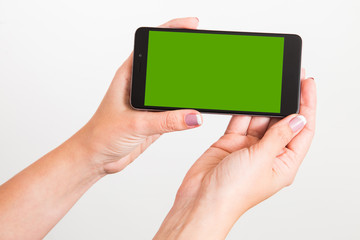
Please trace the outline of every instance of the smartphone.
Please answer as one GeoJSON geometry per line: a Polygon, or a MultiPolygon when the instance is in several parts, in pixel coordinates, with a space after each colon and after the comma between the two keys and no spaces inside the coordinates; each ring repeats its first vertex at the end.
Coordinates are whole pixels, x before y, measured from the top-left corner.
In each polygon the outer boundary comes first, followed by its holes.
{"type": "Polygon", "coordinates": [[[142,27],[136,30],[135,37],[134,52],[130,103],[133,108],[141,110],[153,110],[158,111],[178,109],[195,109],[201,112],[210,113],[237,114],[272,116],[285,116],[298,112],[299,106],[302,39],[298,35],[290,34],[219,31],[205,30],[177,29],[142,27]]]}

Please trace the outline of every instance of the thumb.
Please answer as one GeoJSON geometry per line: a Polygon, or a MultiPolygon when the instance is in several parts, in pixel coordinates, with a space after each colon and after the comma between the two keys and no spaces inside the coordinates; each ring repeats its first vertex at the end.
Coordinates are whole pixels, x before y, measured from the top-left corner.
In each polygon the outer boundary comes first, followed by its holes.
{"type": "Polygon", "coordinates": [[[274,157],[278,156],[279,154],[287,145],[304,127],[306,123],[305,117],[301,115],[290,115],[277,123],[267,130],[263,138],[258,142],[258,146],[262,151],[262,152],[274,157]]]}
{"type": "Polygon", "coordinates": [[[146,130],[144,128],[145,134],[149,135],[166,133],[168,132],[179,131],[194,128],[200,126],[202,123],[202,116],[198,111],[194,110],[172,110],[174,111],[158,112],[147,112],[147,120],[148,124],[146,130]]]}

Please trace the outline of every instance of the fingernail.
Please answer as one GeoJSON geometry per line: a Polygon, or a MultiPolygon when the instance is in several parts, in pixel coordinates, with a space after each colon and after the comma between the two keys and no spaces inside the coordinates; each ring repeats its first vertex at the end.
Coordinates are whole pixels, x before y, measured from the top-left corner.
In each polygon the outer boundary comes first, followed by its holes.
{"type": "Polygon", "coordinates": [[[185,123],[189,126],[197,126],[202,124],[202,119],[200,114],[187,114],[185,117],[185,123]]]}
{"type": "Polygon", "coordinates": [[[310,77],[308,78],[314,80],[314,77],[310,77]]]}
{"type": "Polygon", "coordinates": [[[305,126],[307,122],[305,117],[301,115],[298,115],[298,116],[292,119],[289,123],[289,125],[293,132],[296,132],[300,130],[305,126]]]}
{"type": "Polygon", "coordinates": [[[199,23],[199,18],[197,17],[195,17],[197,20],[199,23]]]}

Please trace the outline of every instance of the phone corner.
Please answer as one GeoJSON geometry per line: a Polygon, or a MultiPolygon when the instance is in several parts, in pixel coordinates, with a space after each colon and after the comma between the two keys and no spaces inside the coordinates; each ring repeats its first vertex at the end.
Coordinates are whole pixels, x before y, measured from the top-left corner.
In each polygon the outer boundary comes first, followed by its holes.
{"type": "Polygon", "coordinates": [[[136,35],[143,31],[147,29],[147,27],[138,27],[135,32],[135,36],[136,35]]]}
{"type": "Polygon", "coordinates": [[[138,110],[138,109],[133,103],[131,99],[130,98],[129,104],[132,109],[137,110],[138,110]]]}
{"type": "Polygon", "coordinates": [[[129,104],[132,109],[136,109],[136,107],[134,103],[133,96],[132,87],[130,90],[129,104]]]}
{"type": "Polygon", "coordinates": [[[291,35],[296,42],[301,46],[303,41],[301,36],[297,34],[291,34],[291,35]]]}

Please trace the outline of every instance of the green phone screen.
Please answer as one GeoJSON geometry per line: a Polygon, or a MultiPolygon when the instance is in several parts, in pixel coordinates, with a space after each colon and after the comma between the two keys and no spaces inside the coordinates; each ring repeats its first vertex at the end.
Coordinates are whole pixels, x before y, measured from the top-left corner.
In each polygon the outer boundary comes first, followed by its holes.
{"type": "Polygon", "coordinates": [[[149,31],[147,66],[146,73],[145,98],[144,105],[149,106],[225,110],[280,113],[284,46],[284,37],[279,37],[236,35],[224,34],[177,32],[155,31],[149,31]]]}

